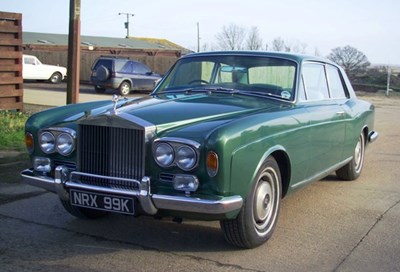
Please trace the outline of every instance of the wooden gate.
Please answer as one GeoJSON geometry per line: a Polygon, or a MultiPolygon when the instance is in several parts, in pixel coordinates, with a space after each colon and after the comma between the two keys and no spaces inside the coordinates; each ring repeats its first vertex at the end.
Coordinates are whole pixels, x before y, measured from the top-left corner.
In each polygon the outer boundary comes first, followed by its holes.
{"type": "Polygon", "coordinates": [[[0,12],[0,110],[23,110],[23,89],[22,66],[22,15],[16,13],[0,12]]]}

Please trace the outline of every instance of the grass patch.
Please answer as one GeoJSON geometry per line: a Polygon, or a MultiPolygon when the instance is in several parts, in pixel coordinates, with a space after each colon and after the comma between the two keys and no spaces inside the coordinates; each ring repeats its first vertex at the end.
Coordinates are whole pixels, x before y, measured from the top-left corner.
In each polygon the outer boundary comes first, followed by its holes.
{"type": "Polygon", "coordinates": [[[22,112],[8,111],[0,111],[0,150],[6,150],[25,151],[25,123],[29,116],[28,114],[22,112]]]}

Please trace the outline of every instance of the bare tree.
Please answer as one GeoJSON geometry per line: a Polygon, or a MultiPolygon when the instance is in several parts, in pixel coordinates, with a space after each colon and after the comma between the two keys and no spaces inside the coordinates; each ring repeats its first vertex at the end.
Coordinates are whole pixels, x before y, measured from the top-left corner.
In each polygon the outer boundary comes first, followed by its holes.
{"type": "Polygon", "coordinates": [[[332,52],[326,57],[339,65],[345,70],[347,74],[351,77],[360,72],[365,70],[370,64],[367,58],[362,52],[348,45],[344,47],[339,47],[332,49],[332,52]]]}
{"type": "Polygon", "coordinates": [[[305,54],[306,52],[307,44],[299,42],[300,41],[296,41],[290,44],[292,45],[288,46],[291,48],[291,52],[305,54]]]}
{"type": "Polygon", "coordinates": [[[285,51],[285,44],[284,40],[280,37],[276,38],[272,41],[272,51],[278,51],[276,52],[285,51]]]}
{"type": "Polygon", "coordinates": [[[316,47],[315,47],[314,51],[314,55],[318,57],[322,56],[319,49],[316,47]]]}
{"type": "Polygon", "coordinates": [[[279,52],[282,51],[287,52],[302,53],[302,54],[306,53],[307,44],[299,42],[300,41],[290,41],[292,42],[285,41],[280,37],[276,38],[272,41],[272,50],[275,51],[279,52]]]}
{"type": "Polygon", "coordinates": [[[250,31],[247,37],[246,44],[246,49],[251,50],[259,50],[262,48],[263,42],[261,38],[260,39],[259,31],[258,27],[254,26],[250,29],[250,31]]]}
{"type": "Polygon", "coordinates": [[[243,48],[243,44],[245,37],[245,29],[242,27],[235,24],[231,24],[227,26],[223,26],[223,28],[221,32],[216,35],[216,38],[218,42],[220,49],[225,50],[240,50],[243,48]]]}

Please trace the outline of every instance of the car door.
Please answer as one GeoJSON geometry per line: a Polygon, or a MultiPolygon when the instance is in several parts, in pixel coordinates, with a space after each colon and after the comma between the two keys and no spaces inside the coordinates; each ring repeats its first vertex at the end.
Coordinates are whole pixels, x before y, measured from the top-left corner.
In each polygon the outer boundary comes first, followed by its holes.
{"type": "Polygon", "coordinates": [[[302,71],[302,77],[304,81],[305,97],[307,103],[307,107],[309,123],[310,141],[309,152],[305,155],[309,157],[308,177],[312,177],[320,174],[340,162],[341,160],[346,128],[345,125],[345,114],[343,108],[335,100],[331,98],[327,79],[326,75],[325,64],[321,63],[308,62],[303,64],[302,71]]]}
{"type": "Polygon", "coordinates": [[[149,90],[153,89],[154,88],[154,84],[157,77],[152,76],[152,73],[150,68],[143,64],[138,62],[133,62],[133,75],[137,83],[137,85],[138,89],[149,90]]]}
{"type": "Polygon", "coordinates": [[[334,99],[336,104],[342,109],[342,121],[344,122],[345,126],[346,133],[344,141],[342,145],[342,149],[341,160],[344,160],[348,158],[348,154],[344,154],[344,149],[354,150],[353,146],[349,147],[345,145],[351,143],[347,138],[351,130],[353,130],[353,122],[350,121],[353,119],[354,109],[353,110],[354,101],[350,100],[350,96],[346,84],[344,80],[344,75],[342,75],[342,71],[336,67],[330,64],[326,65],[326,70],[328,81],[329,88],[332,99],[334,99]]]}
{"type": "Polygon", "coordinates": [[[23,59],[23,79],[41,79],[39,71],[39,65],[41,64],[35,56],[25,56],[24,54],[23,59]]]}

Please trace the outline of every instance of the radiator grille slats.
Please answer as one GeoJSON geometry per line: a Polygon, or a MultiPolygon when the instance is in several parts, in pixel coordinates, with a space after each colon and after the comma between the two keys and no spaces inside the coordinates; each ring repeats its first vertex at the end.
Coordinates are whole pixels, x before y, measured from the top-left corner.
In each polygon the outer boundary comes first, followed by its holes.
{"type": "MultiPolygon", "coordinates": [[[[79,144],[78,171],[86,173],[104,176],[125,178],[126,179],[140,180],[144,175],[144,150],[145,146],[143,130],[121,128],[89,125],[85,124],[80,125],[78,144],[79,144]]],[[[137,189],[137,184],[126,181],[117,181],[113,179],[108,179],[92,177],[83,177],[81,181],[83,183],[110,188],[127,189],[137,189]]]]}

